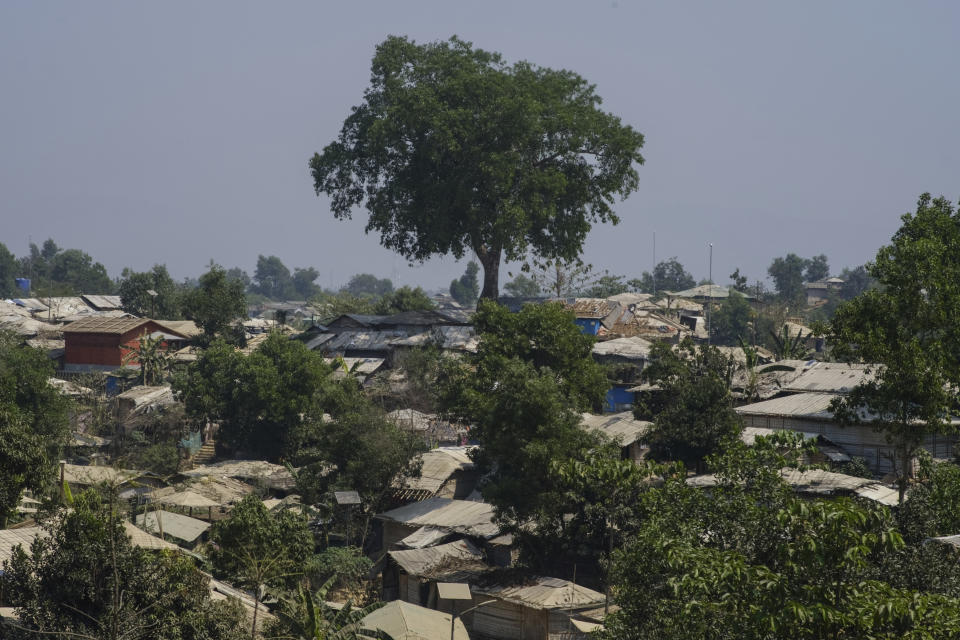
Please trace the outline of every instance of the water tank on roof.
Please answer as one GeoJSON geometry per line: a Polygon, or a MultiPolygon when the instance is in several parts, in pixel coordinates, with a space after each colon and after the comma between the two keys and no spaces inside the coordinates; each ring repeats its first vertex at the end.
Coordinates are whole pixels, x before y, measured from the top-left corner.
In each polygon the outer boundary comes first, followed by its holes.
{"type": "Polygon", "coordinates": [[[29,293],[31,286],[31,280],[28,278],[15,278],[15,284],[17,288],[25,292],[29,293]]]}

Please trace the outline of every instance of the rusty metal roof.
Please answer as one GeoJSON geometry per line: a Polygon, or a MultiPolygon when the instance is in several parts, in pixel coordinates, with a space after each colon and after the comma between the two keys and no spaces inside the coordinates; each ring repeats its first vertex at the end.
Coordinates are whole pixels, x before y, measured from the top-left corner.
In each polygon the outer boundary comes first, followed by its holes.
{"type": "Polygon", "coordinates": [[[579,318],[605,318],[618,309],[619,303],[601,298],[570,298],[561,301],[565,308],[571,311],[579,318]]]}

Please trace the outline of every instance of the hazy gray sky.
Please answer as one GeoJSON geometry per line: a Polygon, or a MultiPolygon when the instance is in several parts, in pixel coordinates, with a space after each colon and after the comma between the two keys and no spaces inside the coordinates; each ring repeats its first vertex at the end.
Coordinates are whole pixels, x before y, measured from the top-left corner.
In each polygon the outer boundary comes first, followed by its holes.
{"type": "Polygon", "coordinates": [[[19,256],[27,251],[28,237],[86,250],[116,276],[125,265],[141,270],[163,261],[177,278],[201,273],[208,260],[252,270],[258,253],[279,255],[288,266],[316,266],[323,286],[339,285],[361,270],[433,287],[447,284],[464,269],[447,257],[412,268],[363,233],[364,212],[349,223],[334,221],[325,199],[314,196],[307,159],[335,137],[351,106],[360,103],[375,45],[390,33],[427,41],[457,35],[515,60],[574,70],[596,84],[605,107],[646,135],[639,191],[618,206],[620,226],[594,228],[585,249],[586,261],[632,277],[651,267],[651,234],[656,231],[658,259],[676,255],[698,279],[708,274],[708,242],[714,242],[713,279],[725,283],[736,266],[756,280],[776,255],[827,253],[834,271],[870,260],[924,190],[958,199],[960,178],[960,3],[882,1],[704,2],[493,2],[45,2],[7,0],[0,7],[0,240],[19,256]]]}

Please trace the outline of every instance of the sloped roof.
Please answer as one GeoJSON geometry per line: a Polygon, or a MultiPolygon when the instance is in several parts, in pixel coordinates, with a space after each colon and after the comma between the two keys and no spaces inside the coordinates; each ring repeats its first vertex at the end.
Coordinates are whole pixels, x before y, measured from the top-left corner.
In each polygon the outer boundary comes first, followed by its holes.
{"type": "Polygon", "coordinates": [[[90,306],[97,310],[118,310],[122,308],[121,296],[117,295],[89,295],[85,294],[80,297],[90,306]]]}
{"type": "Polygon", "coordinates": [[[203,495],[190,490],[181,491],[156,497],[154,501],[160,504],[172,505],[176,506],[201,508],[208,507],[217,507],[221,506],[221,501],[211,499],[203,495]]]}
{"type": "Polygon", "coordinates": [[[112,318],[95,316],[74,321],[62,328],[64,333],[92,333],[116,335],[121,335],[134,330],[150,321],[144,318],[126,317],[112,318]]]}
{"type": "Polygon", "coordinates": [[[803,371],[796,377],[782,385],[784,391],[842,394],[848,393],[859,384],[872,380],[875,376],[879,365],[851,363],[853,364],[817,362],[805,367],[803,371]]]}
{"type": "Polygon", "coordinates": [[[445,544],[423,548],[404,550],[388,551],[389,556],[408,574],[415,576],[422,576],[431,570],[452,561],[465,560],[482,561],[483,557],[481,553],[473,544],[466,540],[459,540],[445,544]]]}
{"type": "Polygon", "coordinates": [[[16,546],[21,545],[25,551],[29,553],[30,548],[35,538],[39,536],[46,537],[49,535],[45,530],[38,526],[30,526],[13,529],[6,529],[0,530],[0,567],[6,562],[10,561],[13,556],[13,551],[16,546]]]}
{"type": "Polygon", "coordinates": [[[560,300],[566,309],[572,311],[577,318],[592,318],[601,319],[605,318],[618,310],[621,306],[616,302],[611,300],[600,298],[569,298],[560,300]]]}
{"type": "Polygon", "coordinates": [[[814,420],[833,420],[833,415],[829,408],[830,403],[838,396],[834,394],[822,393],[799,393],[734,408],[740,415],[760,415],[790,417],[801,417],[814,420]]]}
{"type": "Polygon", "coordinates": [[[440,490],[443,485],[452,475],[458,471],[470,470],[474,468],[474,464],[468,453],[473,448],[468,446],[460,446],[458,447],[442,447],[425,452],[419,456],[422,463],[420,476],[416,478],[408,478],[403,482],[406,488],[416,490],[428,491],[432,494],[440,490]]]}
{"type": "Polygon", "coordinates": [[[197,466],[193,469],[181,472],[185,476],[198,478],[206,476],[236,478],[261,481],[271,488],[280,489],[292,489],[295,485],[295,480],[286,467],[259,460],[229,460],[206,465],[197,466]]]}
{"type": "Polygon", "coordinates": [[[652,426],[651,422],[636,420],[630,410],[622,413],[597,415],[583,412],[581,426],[585,429],[594,429],[598,430],[608,437],[619,440],[622,446],[630,445],[640,439],[652,426]]]}
{"type": "Polygon", "coordinates": [[[453,640],[469,640],[469,636],[463,623],[459,618],[452,620],[452,615],[416,605],[400,600],[396,600],[373,611],[361,620],[361,628],[372,631],[381,630],[394,640],[446,640],[451,637],[451,621],[453,624],[453,640]]]}
{"type": "Polygon", "coordinates": [[[566,580],[550,577],[534,577],[533,584],[523,585],[470,586],[473,592],[492,596],[502,600],[516,603],[528,608],[541,609],[563,609],[595,606],[603,603],[605,598],[603,594],[566,580]]]}
{"type": "Polygon", "coordinates": [[[325,352],[341,352],[349,350],[376,351],[389,351],[392,347],[392,343],[394,339],[406,337],[406,333],[394,330],[377,331],[365,330],[348,330],[336,334],[333,338],[323,341],[320,345],[325,352]]]}
{"type": "Polygon", "coordinates": [[[64,480],[70,484],[89,485],[107,483],[121,484],[141,476],[144,472],[133,470],[117,469],[107,466],[86,466],[70,464],[64,464],[64,480]]]}
{"type": "Polygon", "coordinates": [[[184,515],[162,510],[136,515],[136,521],[137,525],[152,533],[158,534],[162,527],[163,534],[191,543],[197,540],[211,525],[206,522],[184,515]]]}
{"type": "MultiPolygon", "coordinates": [[[[863,478],[817,469],[811,469],[804,471],[785,467],[780,473],[783,480],[799,493],[818,496],[855,495],[889,506],[898,505],[898,490],[871,479],[863,478]]],[[[687,481],[689,485],[702,488],[716,486],[719,482],[714,474],[690,477],[687,481]]]]}
{"type": "Polygon", "coordinates": [[[499,534],[499,528],[493,521],[493,507],[487,503],[435,497],[419,502],[413,503],[376,515],[378,519],[392,521],[415,527],[424,526],[431,526],[466,535],[485,538],[492,538],[499,534]]]}
{"type": "Polygon", "coordinates": [[[437,344],[441,349],[471,352],[476,352],[479,342],[475,329],[471,326],[449,325],[451,326],[437,326],[428,331],[404,338],[399,338],[392,341],[393,345],[405,347],[421,347],[430,344],[437,344]]]}
{"type": "Polygon", "coordinates": [[[615,356],[623,358],[641,360],[648,358],[650,353],[651,343],[648,341],[638,336],[630,336],[597,342],[592,348],[592,354],[599,356],[615,356]]]}

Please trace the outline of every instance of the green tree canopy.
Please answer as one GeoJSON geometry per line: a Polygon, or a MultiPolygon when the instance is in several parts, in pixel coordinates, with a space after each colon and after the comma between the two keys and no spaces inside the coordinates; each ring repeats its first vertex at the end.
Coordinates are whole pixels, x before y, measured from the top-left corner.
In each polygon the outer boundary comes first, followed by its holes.
{"type": "Polygon", "coordinates": [[[599,109],[600,100],[591,84],[575,73],[538,67],[524,61],[508,66],[498,54],[476,49],[458,38],[420,45],[406,38],[391,36],[378,46],[372,62],[371,82],[362,102],[345,121],[338,138],[309,161],[316,192],[331,196],[331,208],[338,218],[350,217],[355,206],[365,204],[369,214],[366,230],[380,233],[382,244],[409,259],[422,261],[433,255],[451,253],[458,258],[473,249],[484,269],[483,298],[497,298],[500,260],[519,260],[530,254],[545,259],[576,259],[593,222],[619,222],[611,204],[615,196],[625,197],[639,186],[635,165],[642,163],[643,136],[614,116],[599,109]]]}
{"type": "Polygon", "coordinates": [[[384,296],[377,301],[373,308],[374,314],[387,315],[409,311],[418,311],[434,309],[436,305],[421,287],[412,288],[408,286],[403,286],[384,296]]]}
{"type": "Polygon", "coordinates": [[[692,288],[697,284],[692,276],[674,256],[667,260],[657,263],[652,273],[644,271],[640,279],[631,280],[629,284],[634,290],[645,293],[651,293],[665,291],[677,292],[692,288]]]}
{"type": "Polygon", "coordinates": [[[641,373],[643,380],[657,386],[656,401],[636,408],[637,417],[654,419],[654,426],[644,439],[651,446],[651,458],[659,460],[681,461],[690,466],[699,465],[705,457],[718,451],[739,435],[743,424],[734,410],[729,390],[731,378],[736,366],[734,362],[714,347],[703,345],[696,346],[687,338],[677,349],[664,342],[654,342],[650,356],[651,362],[641,373]]]}
{"type": "Polygon", "coordinates": [[[113,293],[115,285],[102,264],[94,261],[90,255],[77,249],[68,249],[56,254],[51,263],[50,276],[52,280],[76,293],[109,294],[113,293]]]}
{"type": "Polygon", "coordinates": [[[479,467],[489,474],[483,493],[504,519],[517,525],[536,517],[550,497],[554,483],[550,475],[550,461],[577,457],[598,443],[593,436],[580,429],[580,411],[599,406],[607,387],[604,371],[591,359],[592,337],[583,334],[573,321],[573,315],[557,303],[526,306],[516,315],[497,304],[482,300],[473,319],[479,336],[478,352],[463,363],[452,362],[441,376],[441,405],[449,412],[475,425],[471,434],[481,443],[476,458],[479,467]]]}
{"type": "Polygon", "coordinates": [[[820,254],[807,260],[805,272],[805,278],[807,282],[814,282],[823,280],[829,277],[830,273],[828,259],[825,254],[820,254]]]}
{"type": "Polygon", "coordinates": [[[294,290],[292,277],[290,272],[279,257],[259,255],[251,287],[252,292],[258,293],[274,300],[280,300],[287,299],[294,290]]]}
{"type": "Polygon", "coordinates": [[[768,273],[773,280],[777,292],[781,300],[787,303],[794,304],[800,303],[805,299],[804,280],[804,271],[807,265],[807,261],[794,253],[790,253],[785,257],[777,257],[768,268],[768,273]]]}
{"type": "Polygon", "coordinates": [[[273,333],[252,354],[244,355],[222,340],[214,341],[188,369],[186,373],[173,381],[173,388],[184,403],[188,414],[199,423],[214,420],[222,422],[218,438],[229,447],[274,460],[290,454],[290,434],[301,422],[319,424],[323,411],[321,388],[331,371],[320,355],[307,349],[301,342],[290,339],[279,333],[273,333]]]}
{"type": "Polygon", "coordinates": [[[305,300],[310,300],[320,293],[321,289],[315,282],[320,274],[314,267],[301,268],[297,267],[294,271],[292,279],[292,287],[298,299],[305,300]]]}
{"type": "Polygon", "coordinates": [[[16,287],[15,278],[20,276],[20,265],[14,256],[3,243],[0,243],[0,298],[16,297],[18,291],[16,287]]]}
{"type": "Polygon", "coordinates": [[[37,349],[20,345],[15,336],[0,333],[0,528],[4,525],[19,503],[22,492],[25,488],[42,494],[54,477],[55,466],[67,434],[67,411],[70,404],[47,382],[54,372],[54,366],[45,353],[37,349]]]}
{"type": "Polygon", "coordinates": [[[508,282],[503,286],[508,295],[522,298],[542,296],[542,290],[536,280],[521,273],[508,282]]]}
{"type": "Polygon", "coordinates": [[[226,278],[226,272],[219,265],[211,264],[208,271],[200,277],[198,286],[184,294],[181,301],[184,317],[194,321],[203,331],[208,341],[216,336],[223,333],[235,320],[246,317],[247,312],[243,286],[240,280],[226,278]]]}
{"type": "Polygon", "coordinates": [[[43,524],[50,536],[39,536],[28,550],[16,549],[1,578],[5,599],[15,607],[19,620],[16,629],[2,628],[4,638],[70,637],[98,640],[242,640],[244,613],[239,606],[211,602],[206,578],[186,556],[161,554],[131,546],[115,504],[103,500],[92,490],[77,496],[71,511],[58,513],[43,524]]]}
{"type": "Polygon", "coordinates": [[[358,297],[370,297],[377,298],[385,296],[393,292],[394,288],[392,281],[388,278],[379,279],[372,274],[366,273],[353,275],[348,282],[341,290],[358,297]]]}
{"type": "Polygon", "coordinates": [[[449,288],[450,294],[458,303],[464,306],[473,306],[479,295],[479,287],[478,276],[479,268],[476,262],[471,260],[466,267],[465,273],[459,278],[452,281],[449,288]]]}
{"type": "Polygon", "coordinates": [[[165,265],[157,265],[145,272],[135,272],[129,269],[123,269],[119,289],[123,310],[137,316],[169,320],[179,319],[181,315],[179,306],[181,290],[170,276],[165,265]],[[155,292],[156,296],[150,295],[149,291],[155,292]]]}
{"type": "Polygon", "coordinates": [[[744,296],[732,291],[731,293],[710,316],[710,332],[717,344],[735,346],[741,338],[746,340],[749,336],[754,313],[749,303],[744,296]]]}
{"type": "Polygon", "coordinates": [[[842,421],[849,423],[860,422],[867,413],[872,417],[870,424],[882,432],[895,451],[895,467],[902,498],[911,472],[912,460],[927,435],[956,432],[948,417],[960,410],[954,390],[960,382],[960,326],[954,321],[960,313],[960,293],[954,285],[960,276],[960,267],[955,258],[960,247],[960,216],[948,200],[923,194],[914,213],[905,214],[890,244],[881,248],[868,270],[880,286],[866,291],[838,308],[832,324],[832,341],[835,357],[878,364],[873,378],[854,388],[850,394],[835,401],[831,407],[842,421]]]}

